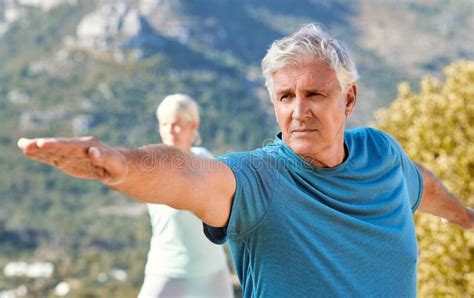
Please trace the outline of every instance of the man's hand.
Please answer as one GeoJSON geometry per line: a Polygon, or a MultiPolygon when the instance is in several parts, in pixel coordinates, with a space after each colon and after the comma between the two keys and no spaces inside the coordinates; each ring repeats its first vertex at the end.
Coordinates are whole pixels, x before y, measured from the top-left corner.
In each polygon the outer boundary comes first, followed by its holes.
{"type": "Polygon", "coordinates": [[[91,179],[96,179],[107,185],[115,185],[121,183],[126,177],[128,170],[126,161],[122,153],[102,143],[97,139],[93,137],[83,137],[79,138],[47,138],[31,139],[21,138],[18,142],[18,147],[23,150],[24,157],[53,166],[76,178],[91,179]]]}

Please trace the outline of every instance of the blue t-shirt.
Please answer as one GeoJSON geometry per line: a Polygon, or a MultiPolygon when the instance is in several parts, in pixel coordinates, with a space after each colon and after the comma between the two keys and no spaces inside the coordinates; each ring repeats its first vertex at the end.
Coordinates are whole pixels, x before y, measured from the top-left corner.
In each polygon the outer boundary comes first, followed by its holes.
{"type": "Polygon", "coordinates": [[[345,132],[346,161],[333,168],[319,168],[308,164],[277,138],[273,144],[251,152],[229,154],[218,158],[232,169],[237,183],[229,222],[227,228],[215,228],[205,225],[205,232],[209,239],[216,243],[222,243],[228,239],[237,273],[242,285],[244,297],[416,297],[417,244],[412,213],[418,206],[422,192],[422,176],[395,140],[383,132],[368,127],[345,132]]]}

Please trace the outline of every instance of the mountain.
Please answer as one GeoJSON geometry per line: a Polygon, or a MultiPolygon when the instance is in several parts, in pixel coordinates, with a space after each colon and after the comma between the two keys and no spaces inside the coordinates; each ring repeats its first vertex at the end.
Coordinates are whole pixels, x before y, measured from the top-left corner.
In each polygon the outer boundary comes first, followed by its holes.
{"type": "Polygon", "coordinates": [[[347,45],[354,57],[361,74],[357,109],[350,121],[350,126],[363,125],[372,119],[372,111],[389,104],[396,96],[397,84],[402,81],[414,82],[427,73],[438,77],[443,66],[457,59],[474,59],[474,21],[472,1],[415,0],[411,1],[339,0],[260,1],[240,0],[143,0],[139,1],[47,0],[2,0],[0,4],[0,166],[2,177],[0,184],[0,268],[12,261],[46,261],[54,263],[54,275],[46,279],[0,276],[0,290],[25,289],[33,296],[53,295],[54,287],[61,281],[68,281],[75,295],[106,296],[117,294],[133,296],[140,285],[150,231],[143,206],[90,181],[78,181],[65,177],[56,171],[23,159],[15,144],[18,138],[51,135],[94,135],[115,146],[135,146],[159,142],[154,112],[161,99],[169,93],[184,92],[196,98],[201,106],[203,145],[217,154],[229,151],[253,149],[272,139],[277,131],[271,105],[260,74],[260,62],[272,41],[294,31],[303,23],[319,21],[347,45]],[[125,281],[113,278],[115,270],[124,270],[129,275],[125,281]]]}

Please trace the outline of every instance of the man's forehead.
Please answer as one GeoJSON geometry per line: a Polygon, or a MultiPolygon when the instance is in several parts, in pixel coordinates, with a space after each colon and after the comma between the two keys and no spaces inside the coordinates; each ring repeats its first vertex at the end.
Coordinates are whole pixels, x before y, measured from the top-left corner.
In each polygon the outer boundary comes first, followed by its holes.
{"type": "Polygon", "coordinates": [[[331,68],[322,70],[307,65],[304,67],[296,67],[284,68],[276,72],[272,75],[273,85],[276,92],[282,92],[292,90],[297,87],[299,88],[310,89],[328,90],[339,86],[339,82],[335,73],[331,68]]]}

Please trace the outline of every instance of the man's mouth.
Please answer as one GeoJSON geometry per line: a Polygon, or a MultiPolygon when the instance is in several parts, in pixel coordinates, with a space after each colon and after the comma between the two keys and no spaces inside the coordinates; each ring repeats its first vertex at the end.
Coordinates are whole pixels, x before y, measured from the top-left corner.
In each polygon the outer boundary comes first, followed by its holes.
{"type": "Polygon", "coordinates": [[[290,131],[292,132],[290,133],[308,133],[315,132],[318,130],[316,129],[294,129],[290,131]]]}

